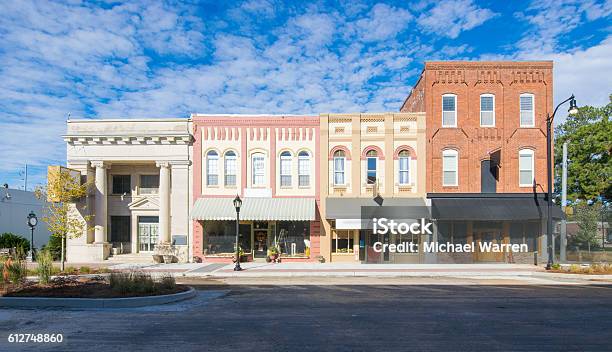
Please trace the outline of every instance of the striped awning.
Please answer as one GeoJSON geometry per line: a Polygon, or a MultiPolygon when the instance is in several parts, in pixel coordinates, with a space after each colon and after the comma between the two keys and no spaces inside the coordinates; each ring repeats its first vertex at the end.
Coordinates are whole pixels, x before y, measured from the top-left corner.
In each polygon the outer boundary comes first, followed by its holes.
{"type": "MultiPolygon", "coordinates": [[[[264,198],[246,197],[242,199],[242,206],[240,210],[240,219],[245,220],[268,221],[274,220],[287,221],[308,221],[315,220],[315,215],[316,207],[314,198],[264,198]]],[[[196,202],[192,211],[192,219],[197,220],[236,220],[236,211],[233,205],[233,198],[199,198],[196,202]]]]}

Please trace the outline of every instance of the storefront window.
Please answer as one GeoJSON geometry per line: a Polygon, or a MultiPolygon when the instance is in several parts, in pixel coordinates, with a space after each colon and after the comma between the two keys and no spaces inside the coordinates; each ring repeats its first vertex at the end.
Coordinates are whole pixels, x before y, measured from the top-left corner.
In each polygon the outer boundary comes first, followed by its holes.
{"type": "MultiPolygon", "coordinates": [[[[235,250],[235,229],[236,223],[233,221],[207,221],[203,222],[205,245],[204,251],[206,255],[217,255],[224,254],[231,255],[235,250]]],[[[240,234],[239,241],[241,247],[245,253],[249,253],[251,250],[251,232],[249,224],[239,224],[239,231],[240,234]]]]}
{"type": "Polygon", "coordinates": [[[308,221],[278,221],[276,225],[276,240],[280,248],[280,250],[283,255],[294,256],[303,256],[307,255],[307,250],[305,249],[310,247],[310,225],[308,221]]]}
{"type": "Polygon", "coordinates": [[[353,235],[350,230],[333,230],[332,251],[334,253],[353,253],[354,240],[353,235]]]}

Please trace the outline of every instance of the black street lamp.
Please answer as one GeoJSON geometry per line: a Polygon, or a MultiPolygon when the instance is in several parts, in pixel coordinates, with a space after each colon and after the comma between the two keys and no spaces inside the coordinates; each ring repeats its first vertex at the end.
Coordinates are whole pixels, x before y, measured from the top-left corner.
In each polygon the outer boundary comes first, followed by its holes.
{"type": "Polygon", "coordinates": [[[557,111],[560,106],[569,101],[570,105],[568,112],[570,115],[577,114],[578,109],[574,95],[572,94],[569,98],[559,103],[551,115],[549,114],[546,121],[547,125],[547,130],[546,134],[547,140],[547,211],[547,237],[548,259],[546,267],[547,271],[551,269],[553,264],[553,249],[552,241],[553,233],[552,235],[553,228],[551,215],[552,209],[552,134],[552,128],[553,120],[557,111]]]}
{"type": "Polygon", "coordinates": [[[33,261],[34,255],[33,257],[34,241],[33,236],[35,227],[37,226],[37,221],[38,223],[37,217],[33,211],[31,211],[28,216],[27,219],[28,226],[31,228],[31,236],[30,247],[30,251],[27,258],[29,261],[33,261]]]}
{"type": "Polygon", "coordinates": [[[233,201],[234,206],[236,211],[236,244],[235,242],[236,250],[236,263],[234,269],[234,271],[241,271],[242,269],[240,265],[240,255],[239,250],[240,252],[239,241],[239,214],[242,203],[242,201],[238,195],[237,195],[233,201]]]}

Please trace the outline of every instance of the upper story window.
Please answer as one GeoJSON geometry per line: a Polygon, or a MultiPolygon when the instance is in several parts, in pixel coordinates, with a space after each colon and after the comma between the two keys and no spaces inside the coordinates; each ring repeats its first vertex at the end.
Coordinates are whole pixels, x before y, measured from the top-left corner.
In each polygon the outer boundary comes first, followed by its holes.
{"type": "Polygon", "coordinates": [[[218,186],[218,166],[219,156],[216,151],[211,150],[207,154],[206,159],[207,171],[207,186],[218,186]]]}
{"type": "Polygon", "coordinates": [[[253,186],[261,186],[265,185],[265,158],[263,153],[254,153],[252,156],[252,182],[253,186]]]}
{"type": "Polygon", "coordinates": [[[291,168],[292,156],[289,151],[283,151],[280,156],[280,177],[281,187],[291,187],[292,183],[291,176],[291,168]]]}
{"type": "Polygon", "coordinates": [[[533,150],[529,149],[521,149],[519,152],[519,187],[532,187],[534,182],[534,154],[533,150]]]}
{"type": "Polygon", "coordinates": [[[457,127],[457,108],[456,104],[457,96],[453,94],[444,94],[442,97],[442,127],[457,127]]]}
{"type": "Polygon", "coordinates": [[[310,187],[310,157],[309,153],[305,151],[301,151],[298,155],[298,175],[299,187],[310,187]]]}
{"type": "Polygon", "coordinates": [[[401,150],[398,155],[399,167],[399,185],[408,185],[410,182],[409,170],[410,160],[410,155],[408,150],[401,150]]]}
{"type": "Polygon", "coordinates": [[[120,195],[127,194],[129,195],[131,192],[131,176],[129,175],[113,175],[112,178],[113,183],[112,184],[112,194],[116,194],[120,195]]]}
{"type": "Polygon", "coordinates": [[[442,154],[443,160],[442,159],[443,177],[443,186],[458,186],[458,152],[455,150],[448,149],[450,150],[444,150],[442,154]]]}
{"type": "Polygon", "coordinates": [[[495,96],[492,94],[482,94],[480,97],[480,123],[481,127],[495,127],[495,96]]]}
{"type": "Polygon", "coordinates": [[[345,168],[346,156],[344,151],[339,150],[334,153],[333,158],[334,183],[334,185],[345,185],[345,168]]]}
{"type": "Polygon", "coordinates": [[[140,188],[139,193],[142,194],[156,194],[158,193],[159,185],[159,175],[140,175],[140,188]]]}
{"type": "Polygon", "coordinates": [[[520,127],[535,127],[534,99],[534,95],[529,93],[525,93],[520,95],[520,127]]]}
{"type": "Polygon", "coordinates": [[[233,151],[226,151],[224,159],[224,180],[225,186],[236,186],[237,160],[236,153],[233,151]]]}
{"type": "Polygon", "coordinates": [[[367,181],[366,179],[367,184],[374,184],[376,183],[377,175],[377,164],[378,158],[377,153],[375,150],[371,150],[366,153],[366,169],[367,181]]]}

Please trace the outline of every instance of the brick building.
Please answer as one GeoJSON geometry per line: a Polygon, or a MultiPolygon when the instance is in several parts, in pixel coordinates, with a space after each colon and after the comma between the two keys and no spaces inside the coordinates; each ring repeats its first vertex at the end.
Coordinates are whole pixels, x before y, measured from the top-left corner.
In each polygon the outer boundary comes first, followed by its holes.
{"type": "MultiPolygon", "coordinates": [[[[496,241],[504,243],[527,243],[532,250],[546,247],[544,238],[546,177],[546,119],[553,106],[553,63],[549,61],[517,62],[426,62],[420,78],[401,107],[401,112],[426,112],[426,181],[427,197],[431,200],[434,212],[438,213],[438,240],[463,241],[496,241]]],[[[501,261],[516,260],[501,255],[484,255],[453,260],[501,261]]]]}

